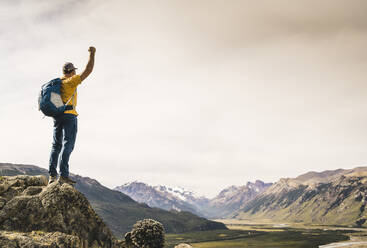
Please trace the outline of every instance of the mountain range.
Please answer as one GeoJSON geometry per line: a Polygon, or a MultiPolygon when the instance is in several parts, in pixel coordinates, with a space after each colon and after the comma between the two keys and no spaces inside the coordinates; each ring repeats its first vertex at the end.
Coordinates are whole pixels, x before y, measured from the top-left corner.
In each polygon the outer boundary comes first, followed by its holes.
{"type": "Polygon", "coordinates": [[[309,172],[294,178],[285,178],[280,180],[236,211],[231,217],[241,219],[270,219],[279,221],[300,222],[307,224],[321,224],[332,225],[355,226],[366,226],[367,214],[365,210],[367,199],[367,167],[357,167],[357,168],[346,170],[340,169],[321,172],[309,172]]]}
{"type": "Polygon", "coordinates": [[[283,178],[275,183],[265,183],[259,180],[254,183],[249,182],[242,186],[231,186],[223,190],[215,197],[211,199],[203,197],[198,197],[190,191],[162,186],[150,186],[141,182],[128,183],[114,188],[130,196],[137,201],[156,207],[167,209],[175,209],[179,211],[191,211],[208,218],[232,218],[252,220],[266,220],[293,222],[302,222],[308,224],[318,224],[352,226],[366,226],[367,214],[365,210],[367,202],[367,167],[358,167],[353,169],[345,169],[329,170],[321,172],[308,172],[294,178],[283,178]]]}
{"type": "Polygon", "coordinates": [[[136,201],[141,203],[145,203],[151,207],[155,207],[167,210],[188,211],[202,216],[196,207],[192,202],[191,199],[197,199],[192,192],[185,190],[181,188],[174,188],[163,186],[150,186],[146,184],[141,182],[135,181],[136,182],[127,183],[123,185],[113,188],[129,196],[136,201]]]}
{"type": "Polygon", "coordinates": [[[178,187],[158,186],[151,186],[142,182],[132,182],[113,188],[129,196],[138,202],[147,204],[152,207],[161,208],[167,210],[188,211],[207,218],[222,218],[232,213],[239,208],[272,185],[271,183],[265,183],[259,180],[254,183],[248,181],[246,185],[240,186],[231,186],[223,190],[215,197],[211,199],[202,196],[198,196],[193,192],[178,187]]]}

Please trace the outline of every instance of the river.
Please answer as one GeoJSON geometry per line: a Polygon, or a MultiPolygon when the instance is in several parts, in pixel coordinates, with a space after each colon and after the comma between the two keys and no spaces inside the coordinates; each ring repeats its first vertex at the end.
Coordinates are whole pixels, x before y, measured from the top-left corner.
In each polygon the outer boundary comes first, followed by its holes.
{"type": "Polygon", "coordinates": [[[334,248],[345,247],[349,247],[351,245],[360,245],[365,244],[366,246],[364,247],[367,247],[367,241],[348,241],[350,242],[345,242],[333,243],[325,245],[322,245],[318,247],[321,248],[334,248]]]}

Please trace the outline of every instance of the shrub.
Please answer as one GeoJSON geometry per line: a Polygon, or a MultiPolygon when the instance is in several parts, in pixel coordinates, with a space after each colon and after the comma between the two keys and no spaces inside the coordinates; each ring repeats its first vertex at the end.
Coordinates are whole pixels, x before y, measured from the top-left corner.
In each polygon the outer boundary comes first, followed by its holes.
{"type": "Polygon", "coordinates": [[[130,239],[134,245],[140,248],[163,248],[165,239],[164,237],[165,233],[163,225],[159,222],[152,219],[146,219],[139,221],[135,224],[134,225],[132,230],[129,234],[129,235],[128,239],[130,239]]]}

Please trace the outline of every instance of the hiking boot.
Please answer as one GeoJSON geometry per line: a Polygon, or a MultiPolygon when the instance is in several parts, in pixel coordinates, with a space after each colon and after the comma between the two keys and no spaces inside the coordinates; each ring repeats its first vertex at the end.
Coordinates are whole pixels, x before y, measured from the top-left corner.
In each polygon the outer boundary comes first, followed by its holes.
{"type": "Polygon", "coordinates": [[[49,179],[48,184],[50,184],[56,181],[57,180],[57,176],[50,176],[49,179]]]}
{"type": "Polygon", "coordinates": [[[76,183],[76,181],[74,181],[68,177],[66,177],[60,176],[59,181],[61,183],[66,183],[72,185],[76,183]]]}

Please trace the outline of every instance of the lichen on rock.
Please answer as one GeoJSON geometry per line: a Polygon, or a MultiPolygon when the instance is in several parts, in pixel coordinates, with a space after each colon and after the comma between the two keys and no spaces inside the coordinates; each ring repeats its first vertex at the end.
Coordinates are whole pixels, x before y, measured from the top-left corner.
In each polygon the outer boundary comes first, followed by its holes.
{"type": "Polygon", "coordinates": [[[35,231],[27,233],[20,232],[0,231],[0,247],[14,248],[23,247],[30,247],[45,248],[52,247],[57,248],[55,247],[66,248],[77,248],[82,247],[80,239],[76,236],[63,233],[59,232],[49,232],[35,231]]]}
{"type": "Polygon", "coordinates": [[[109,228],[105,225],[100,217],[94,211],[86,197],[72,186],[68,184],[55,182],[48,185],[48,179],[44,176],[23,176],[0,177],[0,247],[16,248],[20,247],[31,248],[124,248],[132,247],[145,248],[163,248],[164,244],[164,227],[160,222],[150,219],[139,221],[135,224],[131,232],[127,234],[125,241],[120,241],[115,238],[109,228]]]}
{"type": "Polygon", "coordinates": [[[0,247],[33,247],[121,247],[121,245],[101,219],[92,208],[85,196],[70,185],[66,184],[61,184],[57,182],[47,185],[47,178],[44,176],[15,176],[13,177],[2,177],[0,181],[0,247]],[[6,246],[3,243],[8,242],[6,246]]]}
{"type": "Polygon", "coordinates": [[[159,222],[155,220],[151,219],[145,219],[137,222],[133,227],[132,231],[125,235],[125,240],[128,247],[147,248],[163,248],[164,246],[165,239],[164,237],[165,233],[163,225],[159,222]]]}

